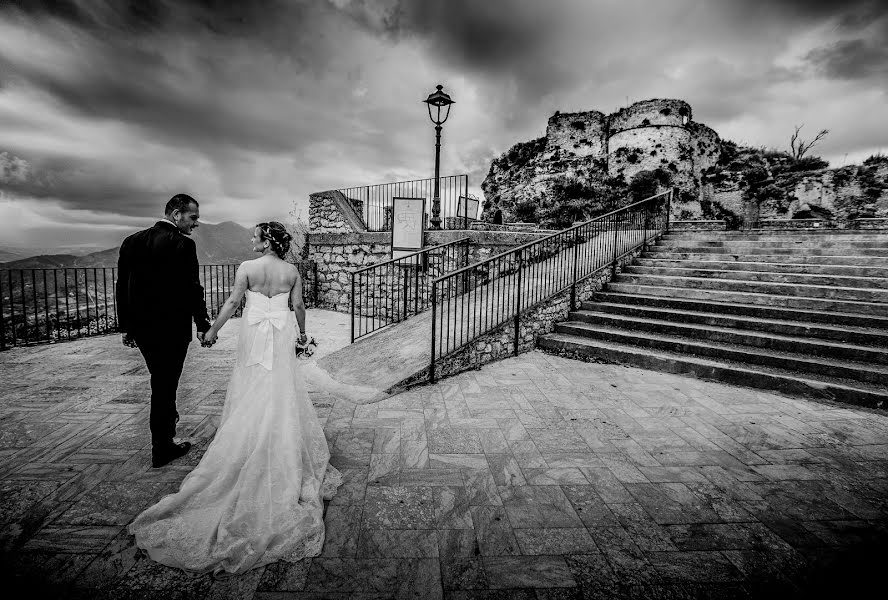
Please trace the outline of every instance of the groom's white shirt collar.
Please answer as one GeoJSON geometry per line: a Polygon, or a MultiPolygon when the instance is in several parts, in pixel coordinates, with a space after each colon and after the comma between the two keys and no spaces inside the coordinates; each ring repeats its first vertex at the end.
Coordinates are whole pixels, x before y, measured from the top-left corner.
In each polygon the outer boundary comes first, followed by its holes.
{"type": "Polygon", "coordinates": [[[158,221],[158,223],[164,222],[168,223],[172,225],[178,229],[178,227],[174,222],[169,219],[165,217],[158,221]]]}

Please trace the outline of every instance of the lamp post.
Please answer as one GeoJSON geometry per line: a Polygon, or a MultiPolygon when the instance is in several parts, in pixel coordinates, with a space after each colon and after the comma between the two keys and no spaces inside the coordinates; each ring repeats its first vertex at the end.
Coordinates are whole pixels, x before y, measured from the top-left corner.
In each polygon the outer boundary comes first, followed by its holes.
{"type": "Polygon", "coordinates": [[[443,85],[436,85],[436,91],[429,95],[427,99],[423,101],[427,104],[430,118],[435,125],[436,137],[434,192],[432,207],[432,216],[430,220],[430,230],[441,230],[440,203],[439,175],[440,169],[440,145],[442,125],[448,118],[450,110],[450,106],[454,103],[449,95],[443,91],[443,85]],[[443,118],[441,118],[442,112],[446,107],[443,118]],[[433,115],[433,106],[437,111],[433,115]]]}

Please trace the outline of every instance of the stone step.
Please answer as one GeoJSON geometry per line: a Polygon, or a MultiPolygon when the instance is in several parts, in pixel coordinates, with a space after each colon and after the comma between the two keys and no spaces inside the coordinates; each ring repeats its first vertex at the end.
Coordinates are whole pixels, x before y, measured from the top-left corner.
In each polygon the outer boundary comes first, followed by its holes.
{"type": "MultiPolygon", "coordinates": [[[[605,302],[624,306],[716,314],[722,316],[757,317],[770,320],[803,322],[821,325],[830,325],[844,329],[869,329],[882,332],[888,331],[888,316],[879,316],[867,313],[861,314],[816,310],[775,305],[693,298],[684,298],[666,295],[651,295],[643,293],[623,293],[613,289],[613,283],[608,291],[595,293],[595,299],[605,302]]],[[[584,302],[581,306],[585,309],[592,309],[601,302],[584,302]]],[[[638,288],[643,286],[632,286],[638,288]]]]}
{"type": "MultiPolygon", "coordinates": [[[[657,244],[650,249],[651,252],[690,253],[704,253],[716,255],[720,254],[750,256],[770,255],[783,257],[800,255],[805,256],[875,257],[888,260],[888,247],[825,248],[820,246],[807,248],[797,247],[776,247],[758,246],[750,244],[710,245],[695,245],[683,242],[677,242],[673,244],[657,244]]],[[[859,262],[856,258],[852,264],[859,262]]]]}
{"type": "MultiPolygon", "coordinates": [[[[603,313],[639,319],[650,319],[750,331],[764,332],[784,336],[811,338],[868,346],[888,348],[888,318],[881,329],[865,326],[821,324],[803,320],[810,316],[810,312],[773,309],[744,305],[751,309],[749,316],[720,313],[729,306],[709,306],[709,311],[695,310],[662,306],[602,301],[581,303],[582,312],[577,310],[577,315],[588,313],[603,313]],[[759,315],[765,311],[779,318],[765,318],[759,315]]],[[[571,319],[592,321],[584,317],[576,316],[571,319]]],[[[860,320],[866,323],[871,317],[866,317],[860,320]]],[[[639,298],[632,295],[624,298],[639,298]]],[[[676,301],[679,307],[683,301],[676,301]]],[[[607,297],[619,296],[602,294],[607,297]]]]}
{"type": "MultiPolygon", "coordinates": [[[[699,324],[658,318],[622,315],[603,311],[585,309],[570,313],[569,320],[605,327],[655,333],[711,342],[747,346],[756,348],[857,362],[870,362],[882,365],[888,365],[888,344],[883,347],[866,346],[853,343],[827,340],[801,335],[789,335],[772,331],[754,331],[709,323],[699,324]]],[[[679,314],[670,315],[679,318],[686,315],[679,314]]]]}
{"type": "Polygon", "coordinates": [[[661,239],[668,240],[686,239],[691,240],[726,240],[730,241],[761,240],[766,241],[807,240],[828,242],[833,241],[888,241],[888,231],[847,231],[843,232],[829,231],[783,232],[771,232],[749,233],[737,231],[689,231],[685,232],[673,231],[663,235],[661,239]]]}
{"type": "Polygon", "coordinates": [[[848,251],[847,253],[852,254],[858,249],[870,249],[883,250],[888,248],[888,239],[882,240],[875,239],[869,240],[832,240],[828,241],[812,240],[749,240],[745,239],[739,240],[711,240],[677,239],[661,239],[657,243],[657,247],[682,246],[686,247],[727,248],[737,249],[754,248],[766,248],[795,250],[800,249],[840,249],[848,251]]]}
{"type": "Polygon", "coordinates": [[[640,255],[644,258],[676,260],[713,260],[731,262],[756,262],[790,264],[849,265],[858,265],[882,268],[888,267],[888,257],[854,256],[836,256],[805,254],[792,255],[756,254],[733,254],[721,252],[703,252],[700,248],[690,251],[667,251],[653,247],[640,255]]]}
{"type": "Polygon", "coordinates": [[[620,273],[614,281],[618,283],[626,283],[640,285],[674,287],[741,292],[810,298],[822,298],[873,303],[883,305],[878,308],[888,313],[888,289],[835,287],[831,286],[739,280],[733,279],[713,279],[701,277],[686,277],[620,273]]]}
{"type": "Polygon", "coordinates": [[[728,360],[746,364],[778,368],[803,373],[838,378],[875,385],[888,381],[888,366],[822,357],[812,357],[800,354],[711,341],[689,339],[679,336],[648,332],[641,332],[574,321],[568,321],[556,324],[554,332],[577,337],[631,345],[646,349],[661,350],[711,359],[728,360]]]}
{"type": "Polygon", "coordinates": [[[640,258],[633,264],[648,267],[686,268],[691,269],[715,269],[725,271],[762,271],[780,273],[806,273],[814,275],[828,275],[854,277],[888,278],[888,267],[874,267],[859,265],[836,265],[804,264],[781,262],[774,263],[768,262],[742,262],[719,260],[689,260],[640,258]]]}
{"type": "Polygon", "coordinates": [[[640,294],[676,298],[744,304],[753,304],[813,311],[824,311],[888,317],[888,304],[821,298],[816,298],[737,291],[646,285],[620,281],[608,283],[608,291],[630,294],[640,294]]]}
{"type": "Polygon", "coordinates": [[[678,277],[686,277],[712,279],[725,279],[760,282],[765,283],[777,283],[856,288],[872,288],[884,290],[888,290],[888,278],[857,276],[818,275],[805,273],[786,273],[756,270],[749,271],[739,270],[722,270],[715,268],[692,268],[684,265],[677,267],[635,265],[625,268],[624,273],[678,277]]]}
{"type": "Polygon", "coordinates": [[[776,390],[795,395],[831,400],[873,408],[883,408],[888,406],[888,389],[880,386],[820,376],[816,377],[796,373],[779,368],[759,366],[754,367],[726,360],[717,360],[667,351],[635,346],[630,344],[598,340],[558,333],[553,333],[538,337],[538,346],[546,351],[614,363],[713,380],[725,383],[761,389],[776,390]]]}

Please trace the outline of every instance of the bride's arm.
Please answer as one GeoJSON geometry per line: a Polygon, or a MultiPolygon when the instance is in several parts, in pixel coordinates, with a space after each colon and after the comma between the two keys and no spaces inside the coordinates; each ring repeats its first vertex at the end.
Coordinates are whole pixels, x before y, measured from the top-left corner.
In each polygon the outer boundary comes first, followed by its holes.
{"type": "Polygon", "coordinates": [[[215,342],[218,332],[227,321],[235,312],[238,308],[248,286],[248,278],[244,264],[243,262],[237,270],[234,283],[231,294],[223,304],[217,317],[204,337],[206,343],[211,344],[215,342]]]}
{"type": "Polygon", "coordinates": [[[300,340],[304,341],[307,336],[305,329],[305,319],[306,313],[302,293],[302,280],[300,275],[297,270],[296,280],[290,294],[290,302],[298,324],[301,334],[300,340]]]}

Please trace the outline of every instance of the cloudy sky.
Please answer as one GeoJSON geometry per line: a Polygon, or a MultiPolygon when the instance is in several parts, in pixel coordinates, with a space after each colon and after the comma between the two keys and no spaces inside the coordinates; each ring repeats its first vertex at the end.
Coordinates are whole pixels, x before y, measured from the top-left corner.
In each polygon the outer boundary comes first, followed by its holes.
{"type": "Polygon", "coordinates": [[[648,98],[683,98],[693,106],[694,119],[712,127],[723,137],[754,146],[787,147],[794,125],[803,125],[803,137],[826,127],[831,133],[815,150],[837,167],[888,149],[888,3],[880,0],[281,0],[251,2],[163,0],[0,0],[0,246],[116,246],[124,231],[150,224],[170,196],[182,190],[198,198],[206,222],[232,220],[248,226],[259,220],[284,219],[294,208],[306,218],[309,192],[432,176],[434,165],[434,129],[421,102],[440,82],[456,101],[443,133],[442,174],[468,173],[476,194],[492,159],[517,142],[544,135],[547,118],[555,111],[612,110],[648,98]]]}

